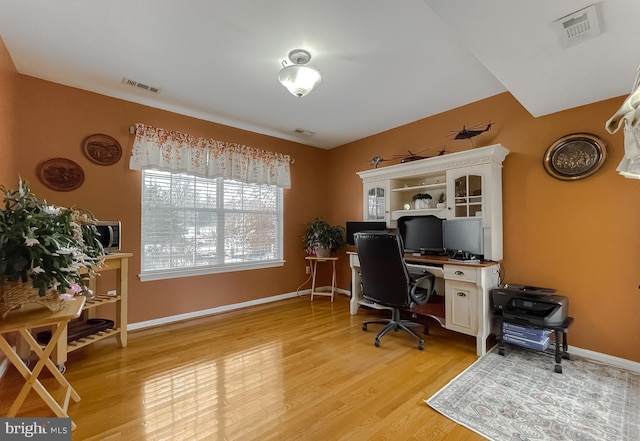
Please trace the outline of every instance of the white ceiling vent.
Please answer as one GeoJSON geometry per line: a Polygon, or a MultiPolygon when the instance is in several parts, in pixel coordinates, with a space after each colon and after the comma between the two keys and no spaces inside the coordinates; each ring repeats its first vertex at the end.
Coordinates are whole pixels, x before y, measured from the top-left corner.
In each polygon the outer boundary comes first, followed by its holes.
{"type": "Polygon", "coordinates": [[[577,11],[560,19],[555,21],[553,25],[560,39],[561,45],[565,48],[575,45],[595,37],[601,34],[599,19],[599,14],[600,4],[598,3],[577,11]]]}
{"type": "Polygon", "coordinates": [[[127,85],[141,89],[156,94],[160,92],[160,88],[153,87],[133,80],[123,77],[122,83],[126,85],[127,85]]]}
{"type": "Polygon", "coordinates": [[[296,128],[298,129],[293,130],[293,133],[304,136],[309,137],[315,135],[315,132],[314,132],[307,130],[296,128]]]}

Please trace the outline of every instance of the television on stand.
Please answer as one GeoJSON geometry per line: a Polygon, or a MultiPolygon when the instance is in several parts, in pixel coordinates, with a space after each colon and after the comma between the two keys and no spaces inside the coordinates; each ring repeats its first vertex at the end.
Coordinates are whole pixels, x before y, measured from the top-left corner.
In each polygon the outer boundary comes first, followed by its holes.
{"type": "Polygon", "coordinates": [[[471,218],[464,218],[448,219],[443,222],[443,242],[445,250],[451,255],[450,260],[471,263],[478,263],[484,258],[483,221],[481,217],[471,218]]]}

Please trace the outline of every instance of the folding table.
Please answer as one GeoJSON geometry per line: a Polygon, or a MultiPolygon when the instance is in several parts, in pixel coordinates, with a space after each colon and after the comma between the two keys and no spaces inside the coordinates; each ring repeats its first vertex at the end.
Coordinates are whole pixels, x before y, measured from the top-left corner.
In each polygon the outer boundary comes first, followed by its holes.
{"type": "MultiPolygon", "coordinates": [[[[26,305],[21,309],[10,312],[4,320],[0,320],[0,349],[13,364],[26,381],[8,412],[7,417],[15,417],[32,388],[58,417],[69,418],[67,411],[70,399],[78,403],[80,397],[50,358],[53,350],[60,336],[66,328],[69,321],[79,317],[86,297],[78,296],[69,301],[61,311],[55,313],[39,305],[26,305]],[[39,359],[31,371],[7,340],[5,335],[12,332],[16,332],[22,337],[39,359]],[[66,390],[64,401],[61,406],[38,379],[44,367],[48,368],[55,378],[66,390]],[[42,349],[30,332],[31,328],[52,327],[52,337],[46,347],[42,349]]],[[[72,430],[76,427],[72,421],[72,430]]]]}
{"type": "Polygon", "coordinates": [[[338,257],[328,257],[306,256],[305,259],[311,262],[312,270],[311,268],[312,276],[312,280],[311,301],[313,301],[314,295],[319,296],[329,296],[332,303],[334,299],[334,295],[336,291],[336,267],[335,267],[338,257]],[[332,262],[332,283],[330,292],[320,291],[316,291],[316,282],[317,266],[318,262],[328,262],[326,261],[332,262]]]}

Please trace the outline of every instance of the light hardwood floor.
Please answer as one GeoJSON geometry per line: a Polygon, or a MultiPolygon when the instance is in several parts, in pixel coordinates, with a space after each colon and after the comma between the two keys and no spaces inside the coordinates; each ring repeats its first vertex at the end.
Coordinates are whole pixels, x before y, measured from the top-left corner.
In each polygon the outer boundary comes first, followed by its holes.
{"type": "MultiPolygon", "coordinates": [[[[316,298],[313,303],[305,296],[166,326],[130,333],[128,348],[118,348],[114,339],[108,339],[69,354],[66,376],[81,396],[81,401],[70,405],[69,414],[77,425],[73,440],[219,440],[268,441],[296,440],[313,441],[350,440],[480,440],[484,438],[440,415],[423,402],[477,359],[474,338],[445,330],[432,323],[430,335],[425,336],[425,351],[419,351],[413,338],[400,331],[383,337],[381,347],[376,348],[372,342],[381,325],[370,325],[368,333],[361,330],[362,321],[379,314],[361,308],[357,316],[349,316],[348,297],[339,294],[333,304],[326,298],[316,298]]],[[[23,383],[22,378],[12,366],[0,383],[0,415],[4,416],[23,383]]],[[[53,416],[35,393],[31,392],[19,416],[53,416]]],[[[44,375],[42,380],[49,386],[53,384],[53,377],[44,375]]]]}

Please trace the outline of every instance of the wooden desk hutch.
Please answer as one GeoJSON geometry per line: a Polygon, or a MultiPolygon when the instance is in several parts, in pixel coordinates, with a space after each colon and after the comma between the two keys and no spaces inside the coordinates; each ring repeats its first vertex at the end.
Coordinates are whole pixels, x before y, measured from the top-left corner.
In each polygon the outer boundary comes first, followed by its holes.
{"type": "MultiPolygon", "coordinates": [[[[486,354],[486,341],[491,331],[491,312],[489,306],[489,290],[499,284],[500,263],[503,253],[502,220],[502,163],[510,151],[497,144],[410,162],[358,172],[363,184],[363,221],[385,221],[388,228],[397,228],[397,220],[404,216],[423,216],[432,215],[442,219],[481,218],[485,261],[478,263],[458,263],[439,256],[417,256],[409,255],[405,257],[410,271],[418,273],[424,270],[432,271],[439,278],[439,294],[444,293],[445,317],[437,317],[441,324],[448,329],[474,336],[477,340],[477,355],[486,354]],[[428,193],[434,202],[442,194],[447,204],[425,207],[413,205],[412,197],[417,193],[428,193]]],[[[351,252],[349,256],[352,270],[352,297],[350,307],[351,314],[356,314],[359,307],[365,304],[361,296],[358,254],[351,252]]]]}

